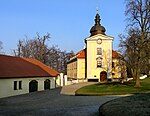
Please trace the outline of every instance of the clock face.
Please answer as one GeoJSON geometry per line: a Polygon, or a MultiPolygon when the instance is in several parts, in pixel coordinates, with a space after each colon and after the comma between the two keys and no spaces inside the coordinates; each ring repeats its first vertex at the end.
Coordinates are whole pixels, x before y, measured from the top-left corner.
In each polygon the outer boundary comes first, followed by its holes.
{"type": "Polygon", "coordinates": [[[102,39],[99,38],[97,41],[98,44],[101,44],[102,43],[102,39]]]}

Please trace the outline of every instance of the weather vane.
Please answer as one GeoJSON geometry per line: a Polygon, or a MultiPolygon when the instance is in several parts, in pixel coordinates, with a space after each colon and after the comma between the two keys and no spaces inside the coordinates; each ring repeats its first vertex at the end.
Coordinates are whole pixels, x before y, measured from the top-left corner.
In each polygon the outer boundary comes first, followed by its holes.
{"type": "Polygon", "coordinates": [[[98,1],[100,0],[97,0],[96,12],[98,14],[99,13],[98,6],[98,1]]]}
{"type": "Polygon", "coordinates": [[[97,15],[99,11],[98,10],[98,5],[96,8],[96,13],[97,15]]]}

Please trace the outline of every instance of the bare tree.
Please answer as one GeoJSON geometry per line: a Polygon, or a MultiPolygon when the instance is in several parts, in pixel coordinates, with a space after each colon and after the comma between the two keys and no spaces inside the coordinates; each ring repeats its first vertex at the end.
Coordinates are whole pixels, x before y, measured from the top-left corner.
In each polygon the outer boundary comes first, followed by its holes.
{"type": "Polygon", "coordinates": [[[50,38],[49,34],[46,35],[42,37],[37,33],[37,37],[33,38],[35,39],[29,39],[26,35],[26,39],[20,40],[19,41],[17,47],[18,47],[17,50],[14,50],[15,57],[16,56],[29,58],[33,58],[38,60],[49,66],[54,69],[58,71],[66,74],[66,71],[67,63],[70,57],[71,57],[75,54],[72,52],[68,52],[60,50],[57,46],[48,47],[48,45],[46,45],[46,41],[50,38]]]}
{"type": "Polygon", "coordinates": [[[62,72],[65,74],[67,74],[67,62],[68,62],[70,58],[74,56],[74,52],[72,51],[69,52],[63,51],[61,53],[61,64],[62,62],[61,66],[62,72]]]}
{"type": "Polygon", "coordinates": [[[139,57],[139,40],[137,36],[137,32],[136,34],[137,31],[131,30],[130,29],[127,36],[122,35],[118,36],[121,38],[120,43],[120,45],[119,45],[121,49],[119,50],[123,52],[122,53],[126,61],[127,68],[128,67],[129,67],[132,73],[133,78],[136,79],[136,78],[138,63],[137,64],[139,57]]]}
{"type": "Polygon", "coordinates": [[[67,62],[68,62],[70,58],[74,56],[74,52],[72,51],[68,52],[64,51],[62,51],[56,46],[51,46],[53,47],[49,48],[49,51],[48,56],[49,56],[47,60],[47,65],[48,65],[54,69],[65,74],[67,73],[67,62]]]}
{"type": "Polygon", "coordinates": [[[103,65],[104,64],[102,68],[106,70],[107,70],[108,77],[110,77],[112,74],[112,79],[116,79],[122,82],[122,84],[125,79],[126,79],[127,75],[126,63],[122,55],[118,54],[119,55],[118,57],[114,59],[113,57],[113,60],[110,56],[110,50],[107,51],[109,52],[107,52],[103,50],[103,54],[104,58],[103,63],[104,61],[103,65]]]}
{"type": "Polygon", "coordinates": [[[140,80],[139,78],[142,71],[142,67],[145,60],[148,64],[149,52],[147,51],[150,51],[149,46],[149,42],[150,36],[149,38],[150,22],[150,4],[149,0],[126,0],[126,9],[125,14],[127,17],[128,22],[129,20],[127,27],[128,31],[128,35],[126,38],[126,40],[122,40],[121,45],[122,47],[123,45],[125,49],[124,52],[128,61],[128,66],[129,64],[132,70],[132,73],[134,76],[136,80],[135,88],[136,87],[140,87],[140,80]],[[144,49],[147,48],[148,48],[148,50],[144,49]]]}
{"type": "Polygon", "coordinates": [[[37,37],[34,38],[36,39],[29,39],[26,35],[26,39],[22,40],[19,40],[17,47],[18,47],[17,50],[14,50],[14,54],[17,56],[29,58],[34,58],[44,63],[45,63],[45,59],[47,54],[48,54],[49,51],[47,45],[46,46],[46,41],[50,38],[50,34],[49,33],[46,35],[42,37],[37,33],[37,37]]]}

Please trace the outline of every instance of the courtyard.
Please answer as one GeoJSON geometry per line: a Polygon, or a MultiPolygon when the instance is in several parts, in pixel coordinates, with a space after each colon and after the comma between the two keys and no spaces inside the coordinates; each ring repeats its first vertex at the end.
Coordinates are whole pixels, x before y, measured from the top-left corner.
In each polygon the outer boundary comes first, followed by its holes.
{"type": "Polygon", "coordinates": [[[34,92],[27,94],[16,96],[5,98],[1,98],[0,101],[0,115],[3,116],[36,116],[57,116],[94,116],[98,115],[98,112],[99,106],[106,102],[120,97],[121,96],[81,96],[67,95],[61,94],[61,92],[62,88],[56,88],[58,89],[49,90],[38,92],[34,92]]]}

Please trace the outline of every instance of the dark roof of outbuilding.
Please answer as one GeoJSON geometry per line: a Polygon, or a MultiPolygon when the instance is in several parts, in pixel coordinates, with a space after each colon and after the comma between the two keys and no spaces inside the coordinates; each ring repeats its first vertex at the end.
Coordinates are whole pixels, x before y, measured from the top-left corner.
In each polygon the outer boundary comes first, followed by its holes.
{"type": "Polygon", "coordinates": [[[4,55],[0,55],[0,78],[14,78],[31,77],[48,77],[57,76],[59,73],[58,72],[54,70],[37,60],[29,58],[25,58],[10,56],[4,55]]]}

